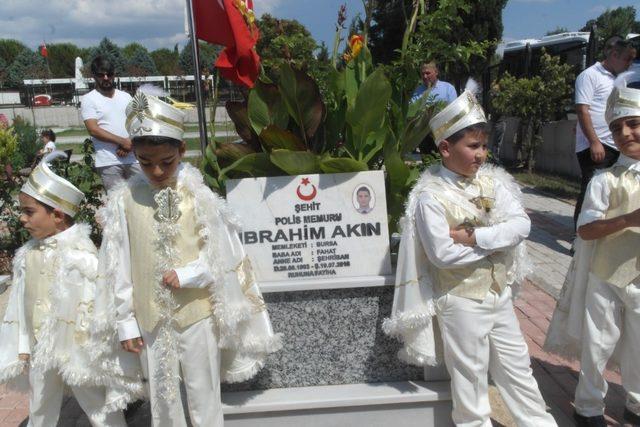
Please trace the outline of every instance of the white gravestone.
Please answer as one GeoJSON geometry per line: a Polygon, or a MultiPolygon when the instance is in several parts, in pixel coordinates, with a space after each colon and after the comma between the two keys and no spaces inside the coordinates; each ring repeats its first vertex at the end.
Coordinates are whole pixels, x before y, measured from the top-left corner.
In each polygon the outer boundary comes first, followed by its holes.
{"type": "Polygon", "coordinates": [[[254,267],[258,282],[281,282],[291,280],[318,280],[391,275],[387,213],[383,171],[370,171],[357,173],[323,174],[277,177],[251,178],[227,181],[227,200],[241,219],[243,227],[240,237],[254,267]]]}

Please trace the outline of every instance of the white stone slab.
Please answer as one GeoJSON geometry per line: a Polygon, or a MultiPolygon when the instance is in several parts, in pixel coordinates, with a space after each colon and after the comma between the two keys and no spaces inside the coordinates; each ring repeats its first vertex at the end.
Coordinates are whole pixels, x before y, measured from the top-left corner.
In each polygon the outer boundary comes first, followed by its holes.
{"type": "Polygon", "coordinates": [[[369,276],[376,277],[390,275],[391,271],[384,176],[380,170],[370,172],[251,178],[227,181],[227,200],[236,213],[240,216],[243,226],[240,236],[252,264],[258,283],[291,281],[300,283],[306,280],[312,287],[324,282],[332,288],[337,288],[329,278],[339,282],[345,278],[369,276]]]}
{"type": "Polygon", "coordinates": [[[337,385],[306,387],[244,392],[224,393],[222,397],[225,415],[225,426],[231,427],[268,426],[278,427],[301,426],[309,427],[352,426],[450,426],[451,396],[448,381],[425,382],[421,381],[405,381],[401,382],[337,385]]]}

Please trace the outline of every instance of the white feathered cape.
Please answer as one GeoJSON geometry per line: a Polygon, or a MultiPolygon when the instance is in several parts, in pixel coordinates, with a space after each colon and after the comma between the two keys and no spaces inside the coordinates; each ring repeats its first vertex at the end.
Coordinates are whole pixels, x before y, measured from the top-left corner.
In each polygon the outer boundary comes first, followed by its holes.
{"type": "MultiPolygon", "coordinates": [[[[415,227],[415,215],[420,194],[442,186],[442,178],[437,175],[441,165],[434,165],[427,169],[418,180],[409,195],[404,216],[400,219],[400,227],[402,232],[397,264],[395,293],[391,317],[383,321],[383,329],[388,335],[396,337],[404,344],[398,355],[400,359],[411,364],[421,366],[442,364],[442,349],[439,330],[433,325],[437,325],[435,306],[436,295],[431,281],[428,261],[415,227]]],[[[531,269],[526,249],[526,245],[524,241],[510,250],[511,255],[507,270],[508,284],[513,287],[523,281],[531,269]]],[[[485,176],[497,181],[519,201],[521,195],[520,188],[511,176],[500,168],[485,164],[477,173],[478,178],[485,176]]],[[[499,223],[507,219],[508,206],[501,206],[497,199],[488,216],[489,224],[499,223]]]]}
{"type": "MultiPolygon", "coordinates": [[[[222,350],[221,382],[239,382],[252,378],[263,366],[266,355],[281,349],[281,336],[273,332],[261,293],[252,275],[252,270],[238,237],[239,222],[223,199],[213,193],[204,183],[201,173],[188,163],[183,163],[177,173],[177,186],[184,188],[193,194],[195,216],[200,236],[204,242],[204,257],[214,282],[208,284],[213,309],[212,318],[219,334],[217,343],[222,350]]],[[[112,328],[116,327],[116,315],[113,283],[118,268],[117,261],[123,249],[121,236],[127,232],[126,224],[121,223],[124,211],[124,196],[145,177],[137,175],[110,192],[108,203],[99,212],[100,221],[104,226],[102,243],[99,256],[100,262],[100,280],[105,282],[104,291],[97,300],[96,309],[112,328]]]]}
{"type": "Polygon", "coordinates": [[[45,370],[54,369],[58,371],[66,384],[74,386],[106,386],[110,388],[106,411],[121,408],[141,394],[143,389],[138,378],[124,376],[114,354],[106,351],[96,354],[95,343],[113,341],[113,330],[101,331],[95,329],[93,311],[98,265],[96,249],[90,238],[90,227],[85,224],[76,224],[64,232],[41,241],[32,239],[16,252],[13,262],[13,282],[4,319],[0,328],[0,381],[23,388],[28,383],[25,368],[45,370]],[[37,334],[35,343],[31,341],[25,318],[24,297],[25,293],[26,255],[29,250],[37,248],[43,242],[54,242],[55,246],[52,262],[55,266],[54,277],[49,289],[50,307],[37,334]],[[20,352],[30,354],[30,362],[21,361],[18,356],[20,352]]]}

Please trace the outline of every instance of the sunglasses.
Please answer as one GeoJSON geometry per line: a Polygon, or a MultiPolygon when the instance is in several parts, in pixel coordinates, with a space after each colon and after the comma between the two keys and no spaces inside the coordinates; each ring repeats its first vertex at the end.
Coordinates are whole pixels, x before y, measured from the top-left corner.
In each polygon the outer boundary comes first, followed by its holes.
{"type": "Polygon", "coordinates": [[[94,76],[98,78],[103,78],[105,77],[110,78],[114,77],[114,72],[97,72],[99,73],[94,73],[94,76]]]}

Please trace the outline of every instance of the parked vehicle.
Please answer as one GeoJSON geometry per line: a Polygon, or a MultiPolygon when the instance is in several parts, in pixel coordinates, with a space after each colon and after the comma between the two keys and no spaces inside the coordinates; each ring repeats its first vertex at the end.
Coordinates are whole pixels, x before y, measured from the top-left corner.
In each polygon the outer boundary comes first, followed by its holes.
{"type": "Polygon", "coordinates": [[[33,96],[32,101],[33,106],[51,106],[52,104],[52,98],[50,95],[46,94],[39,94],[33,96]]]}

